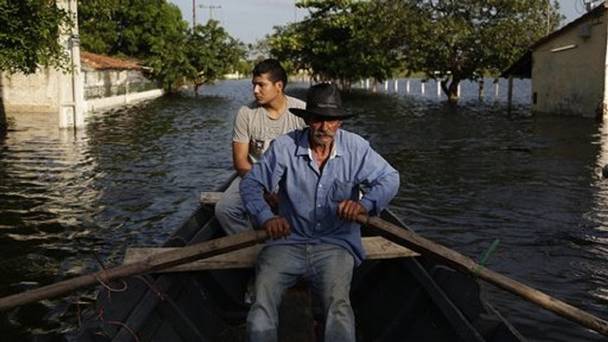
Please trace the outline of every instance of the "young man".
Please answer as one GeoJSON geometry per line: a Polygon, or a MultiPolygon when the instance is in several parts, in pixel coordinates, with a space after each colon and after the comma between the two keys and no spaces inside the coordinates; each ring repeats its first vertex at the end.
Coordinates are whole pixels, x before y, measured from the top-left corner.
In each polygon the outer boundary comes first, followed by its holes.
{"type": "MultiPolygon", "coordinates": [[[[234,123],[232,148],[234,168],[239,175],[225,192],[223,198],[216,204],[215,214],[222,227],[227,234],[234,234],[252,228],[251,224],[243,206],[239,192],[239,184],[242,176],[246,174],[269,146],[271,141],[278,136],[305,126],[304,121],[290,112],[288,108],[305,108],[305,102],[285,95],[284,90],[287,84],[287,76],[285,71],[276,59],[267,59],[254,66],[252,82],[255,101],[245,106],[241,107],[236,116],[234,123]]],[[[274,198],[272,192],[277,189],[271,189],[266,195],[268,201],[273,202],[274,198]]]]}
{"type": "Polygon", "coordinates": [[[310,88],[307,98],[306,110],[292,109],[295,114],[303,117],[309,127],[286,134],[276,139],[262,158],[243,179],[240,186],[242,199],[248,212],[272,238],[258,255],[256,268],[255,299],[247,318],[248,341],[277,341],[278,309],[284,291],[302,278],[309,282],[313,291],[320,299],[325,318],[324,341],[355,341],[355,324],[349,296],[353,268],[365,257],[360,234],[360,225],[354,221],[358,214],[378,215],[398,191],[399,174],[359,136],[341,129],[342,120],[351,116],[342,109],[340,96],[336,87],[329,84],[319,84],[310,88]],[[279,185],[278,214],[274,214],[262,195],[279,185]],[[360,197],[360,185],[365,186],[366,192],[360,197]]]}

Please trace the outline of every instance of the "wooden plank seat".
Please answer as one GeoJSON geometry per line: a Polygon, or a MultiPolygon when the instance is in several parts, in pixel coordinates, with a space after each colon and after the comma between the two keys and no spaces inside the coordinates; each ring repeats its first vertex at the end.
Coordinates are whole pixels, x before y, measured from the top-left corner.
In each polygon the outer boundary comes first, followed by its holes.
{"type": "MultiPolygon", "coordinates": [[[[158,272],[180,272],[208,270],[243,268],[249,268],[254,266],[257,255],[263,246],[261,245],[254,246],[204,259],[166,269],[158,272]]],[[[419,254],[407,248],[392,242],[380,236],[374,236],[372,237],[362,237],[363,244],[367,254],[367,259],[387,259],[417,256],[419,254]]],[[[174,248],[155,248],[128,248],[124,258],[123,263],[130,263],[140,261],[149,256],[158,253],[165,252],[174,248]]]]}

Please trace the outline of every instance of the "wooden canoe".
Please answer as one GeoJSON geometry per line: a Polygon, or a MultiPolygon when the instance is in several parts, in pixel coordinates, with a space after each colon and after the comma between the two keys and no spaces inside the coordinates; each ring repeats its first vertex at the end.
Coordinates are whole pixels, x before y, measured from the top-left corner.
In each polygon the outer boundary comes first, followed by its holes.
{"type": "MultiPolygon", "coordinates": [[[[352,303],[356,318],[358,341],[523,341],[524,339],[511,324],[483,299],[478,281],[471,277],[444,266],[438,265],[423,256],[382,258],[367,260],[355,271],[351,294],[352,303]]],[[[171,272],[132,277],[100,286],[95,311],[88,313],[80,330],[65,337],[68,341],[245,341],[245,318],[250,306],[245,301],[247,286],[253,274],[252,268],[235,268],[210,267],[201,269],[171,272]]],[[[312,341],[319,335],[322,318],[317,310],[318,306],[303,283],[286,293],[282,305],[279,335],[283,341],[312,341]]],[[[191,217],[172,236],[162,247],[178,247],[219,237],[222,233],[214,217],[212,205],[201,204],[191,217]]],[[[388,209],[382,214],[382,218],[397,225],[406,226],[388,209]]],[[[217,190],[227,188],[229,181],[217,190]]]]}

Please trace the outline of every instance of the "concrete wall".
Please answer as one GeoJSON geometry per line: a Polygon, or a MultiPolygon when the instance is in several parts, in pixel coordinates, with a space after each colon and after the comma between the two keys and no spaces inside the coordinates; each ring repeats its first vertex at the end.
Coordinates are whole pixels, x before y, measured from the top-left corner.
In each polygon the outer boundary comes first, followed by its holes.
{"type": "Polygon", "coordinates": [[[136,103],[142,101],[159,97],[163,95],[164,93],[162,89],[155,89],[153,90],[145,91],[141,92],[98,98],[94,99],[90,99],[86,101],[87,109],[87,113],[91,114],[92,113],[106,110],[108,109],[136,103]]]}
{"type": "MultiPolygon", "coordinates": [[[[19,74],[9,75],[5,73],[0,74],[0,92],[2,96],[1,103],[6,114],[8,122],[18,121],[23,117],[28,120],[25,116],[32,115],[39,119],[43,113],[49,117],[47,121],[56,122],[58,127],[82,126],[84,122],[82,117],[83,105],[79,70],[80,66],[78,29],[76,25],[71,31],[61,35],[59,39],[70,59],[74,72],[67,73],[51,68],[40,69],[34,74],[29,75],[19,74]]],[[[77,14],[77,0],[58,0],[57,6],[71,12],[75,17],[77,14]]]]}
{"type": "Polygon", "coordinates": [[[3,98],[4,109],[8,113],[58,113],[60,102],[59,76],[58,75],[59,71],[47,68],[31,75],[18,74],[8,75],[5,73],[0,74],[0,85],[3,98]]]}
{"type": "Polygon", "coordinates": [[[84,81],[85,99],[89,100],[91,99],[121,95],[128,93],[146,91],[160,88],[158,82],[148,79],[138,70],[89,70],[83,70],[84,76],[84,81]]]}
{"type": "Polygon", "coordinates": [[[29,117],[39,120],[46,114],[45,125],[54,124],[60,127],[82,126],[91,111],[101,111],[112,108],[162,96],[164,92],[159,88],[157,83],[144,77],[141,72],[133,70],[82,70],[83,91],[84,97],[83,109],[85,113],[80,119],[84,121],[79,123],[72,121],[64,122],[60,119],[74,115],[67,113],[73,111],[74,101],[69,101],[74,97],[72,76],[53,69],[46,69],[32,75],[19,74],[7,75],[0,74],[0,128],[2,125],[4,112],[9,122],[30,121],[29,117]]]}
{"type": "MultiPolygon", "coordinates": [[[[80,49],[77,25],[72,31],[60,37],[60,41],[69,55],[74,72],[65,73],[51,68],[42,69],[31,75],[16,74],[10,75],[0,73],[0,127],[7,121],[11,123],[37,121],[44,119],[46,125],[53,124],[61,128],[85,126],[86,111],[103,109],[159,96],[163,93],[154,82],[148,80],[138,71],[99,71],[82,68],[80,62],[80,49]],[[6,120],[3,117],[6,112],[6,120]]],[[[77,16],[77,0],[59,0],[56,5],[67,10],[77,16]]]]}
{"type": "Polygon", "coordinates": [[[605,70],[606,36],[606,14],[602,16],[585,20],[539,46],[533,50],[532,80],[533,110],[542,113],[577,115],[587,117],[595,117],[602,108],[605,70]]]}
{"type": "Polygon", "coordinates": [[[84,74],[84,87],[86,106],[87,112],[98,111],[162,96],[164,92],[159,87],[157,83],[144,77],[140,71],[134,70],[87,70],[83,72],[84,74]]]}

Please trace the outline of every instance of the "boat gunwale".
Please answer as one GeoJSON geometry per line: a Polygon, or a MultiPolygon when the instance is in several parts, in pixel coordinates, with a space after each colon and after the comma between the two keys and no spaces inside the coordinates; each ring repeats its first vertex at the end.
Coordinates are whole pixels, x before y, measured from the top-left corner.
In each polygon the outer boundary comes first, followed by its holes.
{"type": "MultiPolygon", "coordinates": [[[[193,225],[199,226],[188,238],[188,244],[210,239],[219,233],[219,226],[211,224],[216,221],[211,207],[199,204],[193,213],[168,239],[162,246],[173,247],[181,241],[187,240],[182,236],[193,225]]],[[[137,331],[146,324],[148,317],[155,311],[160,300],[157,293],[148,287],[136,303],[132,304],[123,326],[117,330],[116,334],[112,338],[113,342],[131,338],[131,331],[137,331]],[[142,306],[147,308],[146,312],[137,312],[142,306]],[[154,303],[147,302],[147,298],[153,298],[154,303]],[[133,319],[138,317],[142,317],[137,321],[133,319]]],[[[475,327],[471,326],[466,317],[463,317],[465,328],[464,333],[461,327],[446,318],[455,334],[468,341],[483,341],[475,327]]],[[[484,298],[479,292],[479,301],[488,309],[488,313],[495,317],[505,325],[514,338],[521,341],[525,340],[517,330],[484,298]]],[[[415,277],[412,269],[425,273],[432,281],[436,287],[440,287],[435,281],[429,271],[427,263],[423,264],[419,260],[431,260],[425,256],[402,260],[403,264],[410,263],[415,267],[406,267],[408,272],[415,277]]],[[[154,286],[166,282],[167,290],[175,285],[177,277],[167,274],[160,274],[155,276],[145,275],[152,277],[154,286]]],[[[422,291],[428,293],[433,303],[441,309],[442,305],[435,301],[440,300],[446,300],[443,305],[452,306],[459,310],[461,310],[449,297],[441,299],[436,298],[430,294],[423,284],[416,280],[422,291]]],[[[409,229],[399,217],[398,218],[389,208],[382,213],[382,217],[404,228],[409,229]]],[[[231,177],[216,189],[224,191],[237,176],[234,172],[231,177]]],[[[433,265],[437,263],[430,261],[433,265]]],[[[443,316],[447,314],[442,311],[443,316]]],[[[384,262],[378,260],[374,262],[384,262]]],[[[453,268],[447,267],[457,272],[453,268]]]]}

